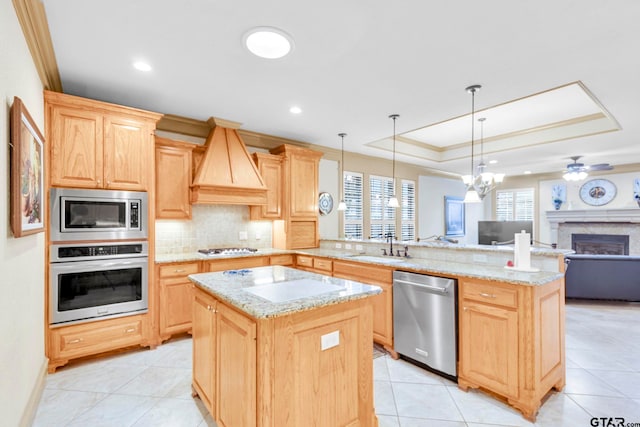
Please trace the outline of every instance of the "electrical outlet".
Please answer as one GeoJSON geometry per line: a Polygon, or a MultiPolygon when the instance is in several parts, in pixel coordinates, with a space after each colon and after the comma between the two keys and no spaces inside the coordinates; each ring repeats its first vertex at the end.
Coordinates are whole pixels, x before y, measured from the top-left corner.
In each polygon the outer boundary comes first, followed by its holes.
{"type": "Polygon", "coordinates": [[[255,238],[256,240],[260,240],[261,238],[262,237],[260,232],[256,232],[255,234],[255,238]]]}
{"type": "Polygon", "coordinates": [[[356,251],[363,251],[363,245],[358,244],[357,243],[355,247],[356,251]]]}
{"type": "Polygon", "coordinates": [[[246,240],[248,239],[248,235],[247,231],[240,231],[239,234],[239,240],[241,241],[246,240]]]}
{"type": "Polygon", "coordinates": [[[340,249],[342,248],[342,244],[340,243],[335,243],[335,249],[340,249]]]}
{"type": "Polygon", "coordinates": [[[338,346],[340,342],[339,331],[334,331],[332,332],[321,336],[321,349],[322,351],[338,346]]]}
{"type": "Polygon", "coordinates": [[[345,245],[345,249],[351,249],[352,247],[352,245],[348,243],[346,244],[345,245]]]}

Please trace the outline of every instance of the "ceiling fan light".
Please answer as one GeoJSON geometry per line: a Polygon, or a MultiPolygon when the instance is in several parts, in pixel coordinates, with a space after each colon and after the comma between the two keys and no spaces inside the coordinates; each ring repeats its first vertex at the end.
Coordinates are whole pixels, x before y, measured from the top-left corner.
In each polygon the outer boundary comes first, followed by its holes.
{"type": "Polygon", "coordinates": [[[582,171],[578,172],[574,171],[566,172],[563,176],[564,179],[568,181],[580,181],[585,179],[588,175],[586,172],[582,171]]]}

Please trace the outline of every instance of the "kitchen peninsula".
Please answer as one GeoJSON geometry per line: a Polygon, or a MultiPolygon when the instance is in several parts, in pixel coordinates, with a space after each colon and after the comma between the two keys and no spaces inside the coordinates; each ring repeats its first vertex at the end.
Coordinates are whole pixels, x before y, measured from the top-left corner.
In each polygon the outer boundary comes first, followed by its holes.
{"type": "Polygon", "coordinates": [[[372,327],[373,310],[370,297],[382,292],[378,287],[279,266],[269,266],[247,269],[189,275],[189,279],[195,284],[193,306],[193,393],[199,396],[217,423],[222,426],[249,426],[272,427],[308,425],[312,419],[317,426],[357,425],[377,427],[373,404],[372,327]]]}

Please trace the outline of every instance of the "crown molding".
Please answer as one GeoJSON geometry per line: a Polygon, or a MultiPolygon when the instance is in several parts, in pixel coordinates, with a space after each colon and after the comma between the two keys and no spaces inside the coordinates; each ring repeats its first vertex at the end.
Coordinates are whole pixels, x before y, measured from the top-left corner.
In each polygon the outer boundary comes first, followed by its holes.
{"type": "Polygon", "coordinates": [[[55,55],[45,11],[44,6],[40,0],[13,0],[14,8],[36,68],[44,88],[53,91],[62,92],[62,85],[55,55]]]}

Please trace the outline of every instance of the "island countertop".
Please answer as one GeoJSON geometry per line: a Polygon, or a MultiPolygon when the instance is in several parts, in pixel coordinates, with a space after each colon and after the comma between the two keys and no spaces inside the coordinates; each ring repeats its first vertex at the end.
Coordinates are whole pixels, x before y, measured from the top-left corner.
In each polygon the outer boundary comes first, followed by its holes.
{"type": "Polygon", "coordinates": [[[291,268],[276,265],[270,266],[220,272],[202,273],[190,275],[189,279],[199,287],[221,300],[255,318],[264,318],[275,317],[376,295],[382,292],[381,288],[356,282],[303,271],[291,268]],[[262,291],[266,295],[273,294],[273,290],[282,290],[289,285],[298,286],[309,286],[322,292],[314,295],[297,297],[293,299],[286,299],[286,290],[275,296],[277,301],[256,295],[262,291]]]}

